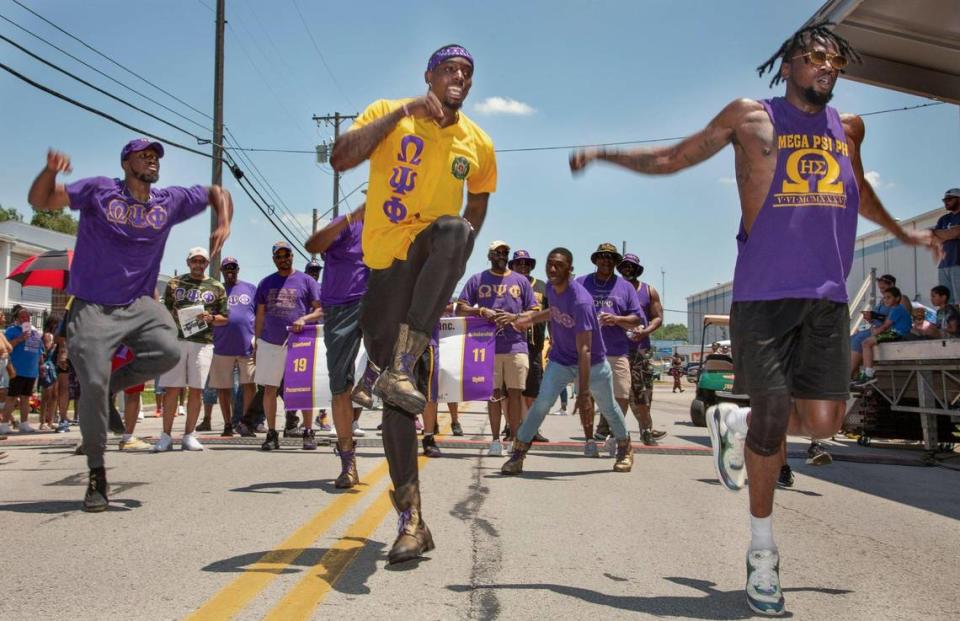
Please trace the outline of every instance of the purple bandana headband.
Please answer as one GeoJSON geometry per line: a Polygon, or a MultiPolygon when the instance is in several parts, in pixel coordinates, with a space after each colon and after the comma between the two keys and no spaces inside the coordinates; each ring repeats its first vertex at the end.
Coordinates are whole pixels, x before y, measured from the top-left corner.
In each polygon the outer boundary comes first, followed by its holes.
{"type": "Polygon", "coordinates": [[[427,71],[432,71],[440,64],[451,58],[458,57],[463,58],[470,62],[472,67],[474,64],[474,60],[471,54],[464,48],[458,45],[451,45],[437,50],[429,59],[427,67],[427,71]]]}

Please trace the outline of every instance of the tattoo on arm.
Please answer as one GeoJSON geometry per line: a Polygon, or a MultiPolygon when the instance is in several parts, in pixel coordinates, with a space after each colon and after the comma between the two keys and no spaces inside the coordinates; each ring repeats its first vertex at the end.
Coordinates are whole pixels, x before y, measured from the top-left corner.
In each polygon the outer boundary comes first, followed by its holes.
{"type": "Polygon", "coordinates": [[[335,144],[331,159],[331,166],[339,172],[349,170],[369,158],[372,152],[403,117],[402,107],[392,112],[374,121],[368,125],[350,131],[339,137],[335,144]]]}

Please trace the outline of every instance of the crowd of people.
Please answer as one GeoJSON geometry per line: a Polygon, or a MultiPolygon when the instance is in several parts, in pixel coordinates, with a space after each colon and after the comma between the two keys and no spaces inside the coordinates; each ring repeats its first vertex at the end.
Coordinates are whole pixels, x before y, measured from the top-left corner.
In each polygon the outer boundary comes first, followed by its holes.
{"type": "MultiPolygon", "coordinates": [[[[74,296],[64,321],[66,349],[78,379],[80,424],[90,476],[82,508],[99,513],[110,504],[104,460],[112,394],[158,377],[164,389],[164,431],[153,450],[170,451],[179,393],[188,392],[182,449],[203,449],[195,434],[204,388],[217,389],[227,433],[237,420],[230,401],[235,377],[248,415],[259,384],[266,427],[265,452],[278,449],[277,399],[283,380],[286,336],[322,319],[341,471],[335,486],[347,489],[359,483],[353,427],[358,411],[378,397],[383,401],[382,438],[400,520],[389,563],[413,560],[436,546],[422,512],[418,467],[417,415],[426,417],[424,452],[435,455],[436,392],[434,382],[437,322],[445,312],[485,318],[497,327],[493,398],[489,405],[492,455],[503,451],[499,428],[504,414],[512,443],[501,473],[520,476],[545,416],[573,382],[588,456],[599,455],[594,426],[595,404],[608,430],[603,444],[614,458],[614,472],[631,472],[634,454],[624,415],[632,408],[646,445],[658,440],[651,418],[652,380],[649,337],[663,320],[657,290],[640,280],[641,260],[603,242],[590,257],[595,270],[574,278],[574,256],[560,245],[546,255],[546,284],[533,277],[534,257],[499,240],[488,246],[489,269],[470,277],[458,297],[453,296],[497,185],[496,153],[490,137],[460,110],[473,82],[475,58],[461,45],[447,45],[432,53],[423,76],[429,90],[421,97],[374,101],[335,143],[330,165],[342,172],[369,161],[367,205],[334,220],[307,241],[305,249],[326,261],[321,282],[293,268],[293,248],[284,241],[272,245],[275,271],[255,286],[238,280],[239,262],[223,260],[224,284],[205,276],[210,254],[219,252],[230,233],[233,205],[229,192],[217,186],[154,188],[164,150],[156,141],[134,139],[120,152],[124,178],[92,177],[63,186],[55,178],[71,168],[68,156],[52,150],[28,195],[35,210],[72,209],[82,214],[68,292],[74,296]],[[218,217],[208,248],[196,247],[186,256],[189,272],[170,281],[158,302],[153,293],[169,228],[202,212],[209,204],[218,217]],[[353,370],[361,340],[370,360],[358,378],[353,370]],[[122,345],[133,353],[113,369],[110,360],[122,345]]],[[[569,169],[577,174],[596,161],[651,175],[676,173],[734,145],[742,213],[731,315],[736,391],[751,395],[749,408],[723,402],[706,413],[715,469],[722,486],[736,492],[749,481],[750,544],[746,556],[746,600],[754,612],[783,613],[779,553],[772,530],[773,501],[788,432],[815,439],[832,437],[844,418],[851,362],[848,323],[846,282],[852,261],[858,213],[878,224],[906,243],[939,249],[957,237],[960,227],[938,225],[937,231],[906,231],[888,214],[867,180],[860,157],[864,121],[827,106],[840,71],[860,56],[825,24],[811,24],[794,34],[758,70],[787,85],[785,96],[758,101],[739,98],[727,106],[702,130],[672,146],[628,149],[592,148],[573,152],[569,169]],[[815,158],[817,165],[799,166],[803,157],[815,158]]],[[[890,330],[910,330],[910,315],[891,311],[858,345],[869,373],[868,349],[890,330]]],[[[39,376],[43,338],[20,324],[5,334],[15,349],[29,344],[33,370],[39,376]]],[[[312,412],[303,416],[303,448],[315,448],[312,412]]],[[[896,308],[901,295],[889,283],[884,308],[896,308]]],[[[21,399],[30,375],[10,386],[11,399],[21,399]]],[[[956,322],[944,306],[942,331],[956,322]]],[[[236,423],[243,434],[252,433],[248,419],[236,423]]],[[[940,300],[957,288],[933,290],[940,300]]],[[[947,193],[954,207],[960,192],[947,193]]],[[[942,278],[957,277],[949,265],[942,278]]]]}

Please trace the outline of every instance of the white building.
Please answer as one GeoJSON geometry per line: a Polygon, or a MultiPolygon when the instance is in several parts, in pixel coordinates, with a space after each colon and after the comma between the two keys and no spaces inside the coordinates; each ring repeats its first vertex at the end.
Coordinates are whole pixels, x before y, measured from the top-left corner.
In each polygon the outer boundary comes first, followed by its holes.
{"type": "MultiPolygon", "coordinates": [[[[891,274],[896,277],[898,288],[913,300],[918,300],[929,306],[929,290],[938,283],[937,270],[927,250],[913,246],[905,246],[885,230],[879,229],[859,236],[856,241],[853,265],[847,283],[847,291],[851,300],[855,297],[862,284],[875,267],[878,275],[891,274]]],[[[732,301],[732,280],[691,295],[687,297],[687,323],[690,343],[700,344],[702,331],[702,319],[705,314],[728,314],[732,301]]],[[[942,209],[936,209],[901,222],[905,229],[932,229],[938,218],[946,212],[942,209]]],[[[725,327],[710,326],[707,332],[707,342],[729,338],[729,330],[725,327]]]]}

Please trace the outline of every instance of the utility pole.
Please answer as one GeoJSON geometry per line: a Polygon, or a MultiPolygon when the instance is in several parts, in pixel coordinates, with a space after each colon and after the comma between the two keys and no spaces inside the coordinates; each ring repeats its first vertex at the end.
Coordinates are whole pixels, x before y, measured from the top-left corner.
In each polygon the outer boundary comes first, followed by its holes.
{"type": "MultiPolygon", "coordinates": [[[[341,115],[338,111],[331,115],[314,115],[311,119],[319,124],[325,122],[332,124],[334,129],[334,143],[338,139],[341,123],[346,120],[352,120],[357,118],[358,114],[348,115],[341,115]]],[[[334,170],[333,195],[333,199],[332,214],[335,219],[339,214],[339,185],[340,175],[338,171],[334,170]]],[[[317,221],[316,210],[314,210],[313,230],[316,232],[318,222],[317,221]]]]}
{"type": "MultiPolygon", "coordinates": [[[[224,53],[225,0],[217,0],[216,19],[215,64],[213,146],[212,179],[212,185],[222,185],[223,103],[224,53]]],[[[210,257],[210,265],[209,270],[211,278],[219,279],[220,273],[220,250],[210,257]]],[[[218,225],[217,214],[211,209],[211,235],[218,225]]]]}

